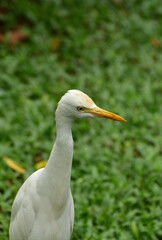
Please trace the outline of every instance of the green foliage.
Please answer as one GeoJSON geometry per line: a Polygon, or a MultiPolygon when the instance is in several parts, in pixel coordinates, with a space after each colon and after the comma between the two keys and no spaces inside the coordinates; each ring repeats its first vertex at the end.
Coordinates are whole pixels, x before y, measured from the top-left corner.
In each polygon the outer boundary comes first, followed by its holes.
{"type": "Polygon", "coordinates": [[[160,240],[162,236],[162,168],[161,157],[162,129],[160,125],[162,121],[162,113],[161,102],[162,86],[161,82],[162,72],[161,64],[162,60],[161,50],[162,46],[161,9],[161,1],[142,0],[126,1],[122,0],[102,1],[89,0],[85,1],[64,0],[26,1],[13,0],[11,5],[9,1],[1,1],[0,21],[2,25],[1,31],[7,35],[13,30],[21,27],[28,37],[26,41],[11,46],[7,40],[0,45],[0,155],[1,162],[0,171],[0,239],[8,240],[8,228],[12,203],[17,191],[24,181],[34,170],[36,160],[48,159],[55,137],[54,114],[58,100],[69,89],[79,89],[89,94],[99,106],[122,116],[128,120],[127,124],[102,119],[78,121],[73,125],[73,135],[75,143],[71,186],[75,203],[75,224],[72,239],[97,240],[160,240]],[[24,178],[10,169],[3,161],[3,156],[8,156],[27,169],[27,173],[24,178]]]}

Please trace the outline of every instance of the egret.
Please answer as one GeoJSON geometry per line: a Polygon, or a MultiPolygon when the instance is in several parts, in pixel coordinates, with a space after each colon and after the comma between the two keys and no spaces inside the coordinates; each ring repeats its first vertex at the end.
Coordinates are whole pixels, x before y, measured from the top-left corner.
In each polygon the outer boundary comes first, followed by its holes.
{"type": "Polygon", "coordinates": [[[127,122],[125,119],[115,114],[102,109],[96,106],[92,99],[89,96],[78,90],[69,90],[61,99],[58,104],[56,111],[56,140],[52,149],[49,159],[45,168],[40,169],[35,172],[27,179],[19,190],[15,198],[12,208],[10,228],[9,230],[10,240],[69,240],[71,237],[74,221],[74,206],[73,199],[70,188],[70,183],[73,151],[72,124],[75,119],[80,118],[91,118],[98,117],[107,118],[123,122],[127,122]]]}

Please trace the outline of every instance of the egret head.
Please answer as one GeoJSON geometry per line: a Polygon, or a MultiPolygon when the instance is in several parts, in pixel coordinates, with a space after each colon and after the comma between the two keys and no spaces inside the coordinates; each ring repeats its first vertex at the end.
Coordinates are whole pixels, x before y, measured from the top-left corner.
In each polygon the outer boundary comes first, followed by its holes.
{"type": "Polygon", "coordinates": [[[66,117],[68,117],[72,119],[81,118],[92,118],[96,117],[107,118],[118,121],[126,122],[127,121],[123,118],[115,114],[102,109],[96,106],[96,105],[90,97],[84,93],[78,90],[69,90],[61,99],[58,104],[58,109],[57,107],[56,116],[58,112],[62,115],[66,117]]]}

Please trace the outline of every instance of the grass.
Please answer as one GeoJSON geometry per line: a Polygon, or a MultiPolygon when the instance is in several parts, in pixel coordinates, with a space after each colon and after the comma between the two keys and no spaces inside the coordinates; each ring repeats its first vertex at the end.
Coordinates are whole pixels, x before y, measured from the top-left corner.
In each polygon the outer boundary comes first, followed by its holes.
{"type": "Polygon", "coordinates": [[[1,161],[0,170],[0,240],[7,240],[11,206],[17,191],[27,177],[35,170],[34,166],[37,161],[48,159],[55,137],[54,111],[61,96],[69,89],[79,89],[91,96],[97,105],[122,116],[128,120],[127,124],[120,123],[104,119],[88,120],[78,120],[73,127],[73,135],[75,143],[71,186],[75,203],[75,223],[72,240],[158,240],[162,239],[162,175],[162,154],[161,150],[162,134],[161,128],[162,114],[161,102],[162,86],[161,82],[162,72],[161,64],[162,60],[162,30],[160,22],[162,15],[160,0],[151,1],[137,0],[127,2],[123,0],[105,1],[90,0],[86,1],[51,1],[24,1],[14,0],[11,5],[8,1],[2,0],[0,10],[1,34],[6,35],[6,40],[0,46],[0,157],[1,161]],[[9,157],[28,170],[23,176],[9,168],[3,160],[4,155],[9,157]],[[21,28],[27,37],[25,41],[21,41],[16,44],[10,43],[10,37],[13,30],[21,28]]]}

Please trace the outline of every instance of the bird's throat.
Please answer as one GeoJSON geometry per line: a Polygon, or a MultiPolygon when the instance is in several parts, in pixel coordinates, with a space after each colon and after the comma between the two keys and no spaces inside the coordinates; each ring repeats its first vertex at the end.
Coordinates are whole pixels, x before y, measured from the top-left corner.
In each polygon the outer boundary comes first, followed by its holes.
{"type": "Polygon", "coordinates": [[[47,164],[45,168],[46,175],[48,175],[49,183],[52,192],[53,187],[56,195],[59,202],[67,200],[66,199],[70,191],[70,185],[71,169],[72,165],[73,149],[73,141],[71,127],[72,129],[72,122],[62,118],[63,119],[56,119],[56,123],[57,133],[56,140],[52,150],[47,164]]]}

